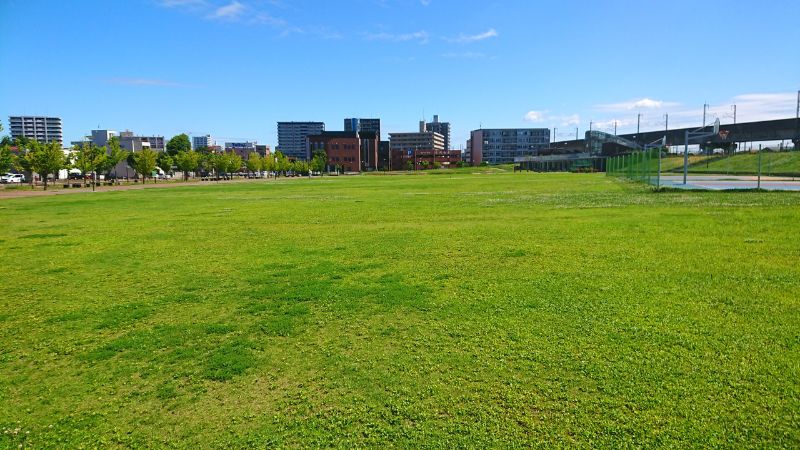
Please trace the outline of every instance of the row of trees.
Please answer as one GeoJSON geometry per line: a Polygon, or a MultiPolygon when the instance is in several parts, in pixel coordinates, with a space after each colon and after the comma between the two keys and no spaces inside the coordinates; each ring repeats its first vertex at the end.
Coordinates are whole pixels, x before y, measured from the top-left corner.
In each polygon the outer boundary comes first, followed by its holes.
{"type": "Polygon", "coordinates": [[[15,169],[22,172],[41,174],[46,191],[50,174],[57,178],[59,170],[76,168],[85,176],[90,175],[93,191],[96,187],[98,175],[115,171],[120,162],[125,161],[145,180],[159,167],[170,173],[174,166],[184,174],[184,179],[188,179],[190,173],[203,171],[214,174],[218,178],[221,173],[238,173],[244,168],[253,174],[274,173],[278,176],[287,173],[306,174],[311,171],[324,172],[327,162],[325,151],[316,151],[311,161],[291,161],[279,151],[269,157],[263,157],[254,151],[244,160],[234,152],[215,153],[207,149],[192,150],[187,134],[182,134],[174,137],[168,141],[165,152],[158,153],[148,148],[132,153],[121,148],[119,138],[112,136],[107,146],[99,147],[90,142],[74,146],[70,154],[65,154],[60,145],[55,142],[44,144],[22,137],[11,139],[4,137],[0,142],[0,174],[15,169]],[[16,146],[16,153],[10,150],[16,146]]]}
{"type": "MultiPolygon", "coordinates": [[[[89,142],[73,147],[72,152],[65,154],[59,142],[42,143],[22,137],[13,140],[5,138],[0,141],[0,172],[4,173],[12,169],[22,172],[37,173],[42,176],[45,191],[47,189],[50,174],[57,179],[59,170],[77,168],[84,176],[91,176],[91,183],[94,191],[98,174],[108,173],[122,161],[127,160],[133,169],[145,179],[150,176],[159,163],[172,165],[170,156],[159,159],[157,153],[149,149],[134,153],[127,152],[121,148],[117,136],[111,139],[108,146],[98,147],[89,142]],[[12,147],[16,147],[16,151],[12,152],[12,147]]],[[[33,188],[33,177],[31,177],[31,185],[33,188]]]]}

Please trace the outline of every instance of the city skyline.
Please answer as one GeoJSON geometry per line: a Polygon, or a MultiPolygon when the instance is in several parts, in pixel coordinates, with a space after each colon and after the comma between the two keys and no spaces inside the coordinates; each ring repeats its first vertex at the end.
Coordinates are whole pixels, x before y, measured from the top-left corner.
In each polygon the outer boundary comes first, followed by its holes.
{"type": "Polygon", "coordinates": [[[708,120],[732,121],[734,103],[738,122],[794,117],[799,84],[794,46],[785,36],[800,8],[788,0],[752,8],[747,2],[657,2],[645,5],[610,2],[601,6],[572,2],[538,5],[527,2],[363,1],[341,4],[282,1],[145,0],[120,3],[89,1],[65,5],[48,2],[6,2],[0,6],[0,54],[8,61],[24,61],[26,49],[56,45],[59,51],[48,55],[48,65],[21,64],[0,74],[0,117],[8,134],[8,115],[61,116],[65,143],[77,139],[94,129],[132,129],[144,135],[210,134],[220,141],[252,141],[277,146],[276,121],[320,121],[337,131],[346,117],[380,117],[383,133],[415,131],[420,120],[430,121],[435,113],[452,124],[452,148],[463,148],[471,130],[482,128],[556,128],[555,140],[573,139],[590,128],[611,132],[616,121],[619,134],[635,131],[639,113],[642,131],[661,128],[668,113],[670,128],[700,124],[706,102],[708,120]],[[39,27],[37,33],[20,33],[14,23],[27,17],[39,27]],[[746,33],[727,24],[766,23],[746,33]],[[75,28],[76,21],[99,22],[99,30],[75,28]],[[724,33],[709,36],[709,24],[719,24],[724,33]],[[373,70],[365,74],[361,68],[366,58],[373,70]],[[108,39],[98,39],[107,28],[113,33],[108,39]],[[198,67],[197,60],[208,60],[208,68],[198,67]]]}

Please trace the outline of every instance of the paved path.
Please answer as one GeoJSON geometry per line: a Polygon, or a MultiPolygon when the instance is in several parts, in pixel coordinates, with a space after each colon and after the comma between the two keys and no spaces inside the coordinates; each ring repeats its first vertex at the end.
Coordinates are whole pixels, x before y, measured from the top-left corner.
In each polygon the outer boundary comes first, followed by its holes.
{"type": "MultiPolygon", "coordinates": [[[[726,190],[739,189],[756,189],[758,186],[758,176],[719,175],[689,175],[687,178],[687,184],[683,184],[683,180],[682,175],[678,176],[670,175],[666,176],[662,175],[661,180],[662,186],[675,188],[686,189],[726,190]]],[[[800,179],[792,177],[761,176],[761,181],[760,188],[766,190],[783,190],[800,191],[800,179]]]]}

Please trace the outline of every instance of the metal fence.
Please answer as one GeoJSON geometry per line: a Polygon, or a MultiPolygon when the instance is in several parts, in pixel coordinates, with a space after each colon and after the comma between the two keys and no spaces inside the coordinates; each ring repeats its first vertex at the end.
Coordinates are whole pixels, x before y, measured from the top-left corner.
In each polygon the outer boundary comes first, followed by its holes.
{"type": "Polygon", "coordinates": [[[660,186],[661,163],[662,149],[650,149],[631,153],[608,158],[606,164],[606,174],[609,176],[625,178],[635,181],[660,186]]]}
{"type": "Polygon", "coordinates": [[[800,190],[800,152],[793,149],[759,149],[752,151],[729,153],[699,154],[669,154],[663,149],[655,148],[607,158],[606,164],[606,175],[614,177],[618,177],[659,187],[714,189],[750,189],[754,188],[771,189],[800,190]]]}

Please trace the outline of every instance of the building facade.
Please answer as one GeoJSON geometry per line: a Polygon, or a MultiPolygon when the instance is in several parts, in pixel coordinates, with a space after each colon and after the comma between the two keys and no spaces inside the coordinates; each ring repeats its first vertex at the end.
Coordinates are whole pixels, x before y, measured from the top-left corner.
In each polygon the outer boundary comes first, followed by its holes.
{"type": "Polygon", "coordinates": [[[309,136],[318,135],[326,130],[324,122],[277,122],[278,134],[278,150],[291,159],[298,159],[305,160],[309,159],[309,136]]]}
{"type": "Polygon", "coordinates": [[[451,150],[451,127],[449,122],[439,122],[439,115],[433,115],[433,122],[426,123],[426,127],[427,131],[435,132],[441,134],[444,138],[444,150],[451,150]]]}
{"type": "Polygon", "coordinates": [[[456,167],[461,161],[461,152],[458,150],[436,150],[425,149],[421,150],[400,150],[392,151],[392,158],[391,162],[392,170],[418,170],[434,168],[445,168],[456,167]]]}
{"type": "Polygon", "coordinates": [[[344,121],[344,130],[351,132],[355,131],[358,132],[372,132],[376,133],[380,141],[381,129],[380,119],[351,118],[346,118],[344,121]]]}
{"type": "Polygon", "coordinates": [[[372,132],[336,131],[328,131],[320,134],[308,136],[311,154],[318,150],[322,150],[326,152],[328,171],[337,168],[345,172],[359,172],[371,170],[375,170],[377,162],[379,143],[376,133],[372,132]]]}
{"type": "Polygon", "coordinates": [[[192,149],[197,150],[201,148],[209,148],[215,145],[214,139],[209,135],[202,136],[196,136],[192,137],[192,149]]]}
{"type": "Polygon", "coordinates": [[[56,142],[63,145],[63,131],[61,118],[57,117],[37,116],[9,116],[9,126],[11,138],[23,137],[43,143],[56,142]]]}
{"type": "Polygon", "coordinates": [[[257,152],[257,144],[254,142],[226,142],[224,148],[226,153],[229,152],[233,152],[235,153],[245,160],[249,157],[250,153],[257,152]]]}
{"type": "Polygon", "coordinates": [[[420,122],[420,132],[389,133],[390,139],[390,149],[393,153],[395,151],[424,150],[432,150],[441,151],[445,150],[444,137],[439,133],[427,130],[425,122],[420,122]]]}
{"type": "Polygon", "coordinates": [[[120,146],[124,149],[133,152],[137,152],[147,148],[157,152],[161,152],[165,151],[165,142],[163,136],[136,136],[132,131],[125,131],[119,133],[120,146]]]}
{"type": "Polygon", "coordinates": [[[530,156],[537,156],[539,151],[548,147],[550,140],[550,130],[546,128],[525,128],[523,129],[485,129],[473,130],[470,134],[469,147],[467,153],[470,159],[469,163],[473,165],[479,165],[484,162],[491,164],[513,163],[515,157],[530,156]]]}

